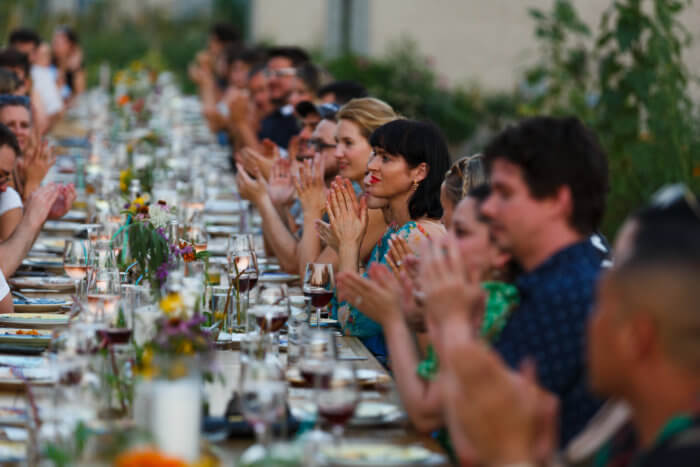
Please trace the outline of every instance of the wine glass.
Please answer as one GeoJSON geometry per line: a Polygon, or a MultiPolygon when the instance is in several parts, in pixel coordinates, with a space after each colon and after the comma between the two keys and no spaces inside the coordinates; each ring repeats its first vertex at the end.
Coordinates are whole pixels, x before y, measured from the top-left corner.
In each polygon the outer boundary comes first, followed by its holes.
{"type": "Polygon", "coordinates": [[[318,393],[317,403],[319,415],[332,425],[332,431],[335,442],[338,444],[343,435],[344,425],[351,419],[360,400],[360,392],[354,367],[351,362],[335,361],[327,377],[327,384],[322,385],[318,393]]]}
{"type": "Polygon", "coordinates": [[[313,389],[310,403],[316,410],[315,428],[304,436],[308,443],[321,443],[329,440],[329,435],[320,429],[320,421],[318,401],[320,392],[329,382],[332,369],[336,362],[335,355],[335,341],[332,333],[315,328],[308,328],[308,333],[303,340],[299,365],[299,371],[305,383],[313,389]]]}
{"type": "Polygon", "coordinates": [[[88,242],[83,240],[67,240],[64,248],[63,259],[64,269],[67,275],[75,281],[76,296],[80,297],[80,285],[82,281],[87,275],[90,255],[90,246],[88,242]]]}
{"type": "Polygon", "coordinates": [[[284,373],[278,365],[268,360],[250,359],[243,365],[242,372],[240,390],[241,410],[244,417],[253,427],[256,434],[257,443],[262,446],[265,458],[268,454],[270,445],[269,426],[285,415],[286,409],[287,388],[284,373]]]}
{"type": "Polygon", "coordinates": [[[273,354],[277,354],[279,339],[279,332],[289,318],[290,312],[290,306],[288,292],[286,284],[263,283],[259,288],[256,303],[249,311],[249,316],[254,317],[256,324],[261,336],[261,342],[269,347],[261,350],[266,351],[271,349],[273,354]],[[266,332],[269,336],[265,336],[266,332]]]}
{"type": "Polygon", "coordinates": [[[192,244],[196,252],[198,253],[206,250],[208,245],[209,240],[209,236],[204,225],[202,224],[192,224],[187,230],[187,235],[188,239],[192,244]]]}
{"type": "Polygon", "coordinates": [[[286,284],[278,284],[268,283],[260,286],[255,307],[251,311],[255,318],[257,324],[260,328],[261,333],[268,332],[275,333],[281,329],[287,320],[290,312],[288,290],[286,284]]]}
{"type": "MultiPolygon", "coordinates": [[[[229,275],[231,286],[236,288],[239,294],[246,292],[246,310],[249,305],[249,292],[257,283],[259,272],[256,255],[252,245],[251,235],[245,234],[235,234],[230,237],[227,254],[229,265],[229,275]]],[[[239,326],[242,324],[243,318],[240,313],[237,313],[237,321],[239,326]]],[[[238,303],[236,307],[241,307],[238,303]]]]}
{"type": "Polygon", "coordinates": [[[115,257],[114,250],[112,247],[112,243],[108,240],[97,240],[94,245],[90,250],[88,265],[89,267],[89,271],[93,276],[96,271],[104,269],[118,269],[118,263],[115,257]]]}
{"type": "Polygon", "coordinates": [[[306,267],[303,285],[303,292],[305,296],[310,297],[312,306],[316,309],[317,327],[320,328],[321,320],[321,309],[325,307],[330,301],[334,294],[335,285],[333,273],[333,266],[330,264],[312,263],[308,263],[306,267]]]}
{"type": "Polygon", "coordinates": [[[87,295],[88,310],[90,314],[90,321],[97,327],[106,328],[115,327],[121,286],[119,273],[118,269],[101,269],[94,272],[93,279],[88,286],[87,295]]]}

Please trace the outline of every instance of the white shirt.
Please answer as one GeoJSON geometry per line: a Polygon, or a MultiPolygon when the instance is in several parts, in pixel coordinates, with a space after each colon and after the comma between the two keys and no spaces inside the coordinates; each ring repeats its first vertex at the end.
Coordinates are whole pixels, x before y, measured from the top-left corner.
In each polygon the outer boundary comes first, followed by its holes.
{"type": "Polygon", "coordinates": [[[10,293],[10,289],[8,284],[5,278],[4,274],[0,269],[0,300],[2,300],[10,293]]]}
{"type": "Polygon", "coordinates": [[[5,191],[0,194],[0,215],[2,215],[10,210],[23,207],[23,204],[21,198],[15,189],[11,187],[7,187],[5,191]]]}
{"type": "Polygon", "coordinates": [[[33,65],[31,69],[31,75],[33,84],[36,88],[39,94],[47,115],[53,115],[59,112],[63,107],[63,103],[58,86],[55,79],[55,76],[50,67],[46,67],[33,65]]]}

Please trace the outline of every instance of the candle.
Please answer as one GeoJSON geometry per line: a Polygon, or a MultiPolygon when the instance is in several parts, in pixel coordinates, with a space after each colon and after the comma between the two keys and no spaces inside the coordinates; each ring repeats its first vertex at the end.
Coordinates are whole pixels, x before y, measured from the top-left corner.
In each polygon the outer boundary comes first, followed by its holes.
{"type": "Polygon", "coordinates": [[[195,462],[199,457],[199,439],[201,420],[201,400],[200,383],[197,378],[184,378],[176,380],[162,380],[154,382],[152,390],[151,417],[151,431],[160,451],[182,459],[188,462],[195,462]]]}

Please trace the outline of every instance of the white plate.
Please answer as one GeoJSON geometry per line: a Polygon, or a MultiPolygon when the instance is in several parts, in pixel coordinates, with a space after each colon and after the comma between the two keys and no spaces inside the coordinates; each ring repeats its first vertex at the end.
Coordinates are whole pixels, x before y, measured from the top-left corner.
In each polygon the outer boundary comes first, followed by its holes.
{"type": "Polygon", "coordinates": [[[259,278],[259,282],[280,283],[287,283],[296,281],[300,279],[300,276],[295,274],[279,273],[264,273],[259,278]]]}
{"type": "Polygon", "coordinates": [[[420,446],[401,446],[383,443],[363,442],[344,443],[339,447],[329,447],[322,449],[321,453],[327,464],[346,467],[359,467],[389,466],[421,465],[432,460],[435,454],[420,446]]]}
{"type": "Polygon", "coordinates": [[[203,216],[203,220],[206,224],[217,225],[221,225],[232,226],[240,224],[240,215],[212,214],[206,214],[203,216]]]}
{"type": "Polygon", "coordinates": [[[22,289],[44,289],[64,291],[71,291],[75,290],[75,283],[70,277],[39,277],[25,276],[11,278],[8,282],[14,287],[22,289]]]}
{"type": "Polygon", "coordinates": [[[87,213],[84,211],[74,210],[70,210],[69,212],[64,215],[61,219],[61,220],[66,221],[85,221],[87,217],[87,213]]]}
{"type": "Polygon", "coordinates": [[[243,201],[242,202],[231,200],[208,200],[205,205],[205,212],[209,213],[218,214],[236,213],[247,207],[247,202],[243,201]]]}
{"type": "Polygon", "coordinates": [[[5,343],[20,344],[42,346],[46,346],[50,344],[52,337],[52,331],[44,329],[34,329],[0,328],[0,343],[5,343]],[[23,334],[29,331],[36,331],[38,335],[27,334],[23,334]],[[17,334],[18,330],[24,333],[22,334],[17,334]]]}
{"type": "Polygon", "coordinates": [[[67,315],[63,315],[40,313],[13,313],[11,314],[0,314],[0,326],[20,326],[43,327],[54,327],[68,324],[69,318],[67,315]]]}

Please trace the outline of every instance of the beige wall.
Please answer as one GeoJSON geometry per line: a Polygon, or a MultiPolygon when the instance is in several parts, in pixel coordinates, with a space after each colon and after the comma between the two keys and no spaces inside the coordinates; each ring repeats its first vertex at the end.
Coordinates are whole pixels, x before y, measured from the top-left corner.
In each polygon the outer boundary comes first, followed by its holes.
{"type": "Polygon", "coordinates": [[[253,0],[251,15],[251,34],[255,41],[273,40],[276,44],[293,45],[300,45],[311,48],[322,48],[326,31],[325,24],[327,13],[325,0],[253,0]]]}
{"type": "MultiPolygon", "coordinates": [[[[534,23],[527,13],[528,6],[549,10],[554,0],[370,0],[368,29],[370,54],[375,56],[383,54],[391,43],[403,36],[411,37],[418,42],[421,52],[431,57],[437,70],[446,77],[450,84],[476,82],[486,89],[505,89],[514,86],[520,72],[536,60],[538,53],[534,37],[534,23]]],[[[252,19],[254,39],[272,39],[279,43],[297,44],[322,50],[326,31],[325,21],[327,16],[326,0],[254,0],[252,19]]],[[[684,13],[682,20],[698,40],[686,54],[686,62],[696,73],[700,73],[700,1],[695,1],[684,13]]],[[[574,0],[580,16],[594,29],[597,25],[602,11],[611,4],[611,0],[574,0]]]]}

